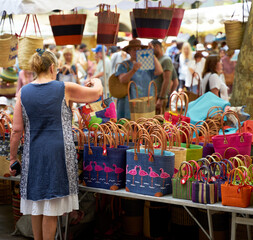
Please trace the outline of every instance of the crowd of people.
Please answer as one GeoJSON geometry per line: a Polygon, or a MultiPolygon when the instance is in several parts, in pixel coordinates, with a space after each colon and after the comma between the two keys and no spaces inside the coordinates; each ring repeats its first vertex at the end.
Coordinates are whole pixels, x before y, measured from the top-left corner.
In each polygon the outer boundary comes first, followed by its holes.
{"type": "MultiPolygon", "coordinates": [[[[150,41],[149,46],[143,46],[139,40],[135,39],[130,41],[128,45],[122,49],[115,46],[104,48],[105,52],[105,58],[103,58],[102,45],[97,45],[96,48],[88,49],[87,45],[83,44],[76,46],[64,46],[60,48],[53,45],[45,46],[45,49],[55,54],[58,61],[56,80],[64,82],[72,82],[83,85],[88,81],[94,78],[99,78],[103,86],[104,90],[107,89],[107,97],[110,96],[108,85],[108,80],[112,73],[119,77],[121,83],[127,83],[132,79],[137,85],[139,97],[148,95],[148,85],[150,81],[154,80],[157,87],[158,95],[156,106],[156,114],[163,114],[168,106],[168,98],[173,91],[191,91],[199,96],[209,91],[229,102],[229,95],[232,91],[233,80],[236,62],[230,60],[235,52],[228,50],[225,42],[221,43],[214,42],[205,46],[201,42],[193,46],[186,42],[179,42],[173,41],[166,50],[161,41],[155,40],[150,41]],[[155,70],[147,71],[140,70],[141,64],[136,61],[136,51],[144,48],[154,48],[154,54],[155,70]],[[93,51],[95,60],[91,60],[90,55],[93,51]],[[106,77],[106,82],[103,78],[106,77]]],[[[15,67],[18,75],[16,95],[21,87],[33,81],[35,76],[34,72],[19,69],[18,62],[15,67]]],[[[127,97],[121,99],[117,99],[117,110],[118,118],[124,117],[130,118],[129,106],[127,97]]],[[[132,87],[130,93],[133,99],[136,95],[132,87]]]]}

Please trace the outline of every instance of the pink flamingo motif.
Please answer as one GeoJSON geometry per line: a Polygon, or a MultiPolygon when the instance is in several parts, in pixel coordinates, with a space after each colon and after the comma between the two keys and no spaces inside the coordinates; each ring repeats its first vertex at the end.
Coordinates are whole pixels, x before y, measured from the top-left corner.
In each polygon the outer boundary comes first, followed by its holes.
{"type": "Polygon", "coordinates": [[[160,178],[164,179],[163,180],[163,186],[164,188],[165,180],[165,179],[170,177],[170,174],[169,174],[163,171],[165,170],[162,168],[160,168],[161,174],[160,173],[160,178]]]}
{"type": "Polygon", "coordinates": [[[117,167],[116,164],[113,164],[114,169],[115,168],[114,172],[115,170],[115,174],[117,174],[117,184],[119,180],[119,174],[125,171],[124,170],[124,169],[117,167]]]}
{"type": "Polygon", "coordinates": [[[98,166],[96,161],[92,162],[96,165],[95,166],[94,168],[97,173],[97,181],[98,183],[99,176],[99,172],[103,170],[103,167],[99,165],[98,166]]]}
{"type": "Polygon", "coordinates": [[[106,163],[103,163],[104,167],[104,172],[106,172],[106,183],[108,183],[108,173],[111,172],[115,171],[111,168],[106,166],[106,163]]]}
{"type": "Polygon", "coordinates": [[[151,178],[151,187],[153,187],[153,178],[159,177],[159,174],[158,174],[152,170],[152,167],[149,167],[150,173],[149,171],[149,175],[151,178]]]}
{"type": "Polygon", "coordinates": [[[137,167],[136,165],[133,170],[132,168],[128,173],[129,174],[133,176],[133,183],[131,184],[134,184],[134,177],[137,173],[136,169],[137,167]]]}
{"type": "Polygon", "coordinates": [[[126,174],[128,174],[128,163],[126,166],[126,174]]]}
{"type": "Polygon", "coordinates": [[[148,173],[146,171],[142,170],[141,166],[137,166],[139,169],[139,174],[141,177],[141,187],[143,182],[143,177],[148,175],[148,173]]]}
{"type": "Polygon", "coordinates": [[[89,173],[89,182],[90,180],[91,171],[93,170],[92,164],[92,161],[90,161],[89,165],[85,166],[83,170],[86,171],[90,172],[89,173]]]}

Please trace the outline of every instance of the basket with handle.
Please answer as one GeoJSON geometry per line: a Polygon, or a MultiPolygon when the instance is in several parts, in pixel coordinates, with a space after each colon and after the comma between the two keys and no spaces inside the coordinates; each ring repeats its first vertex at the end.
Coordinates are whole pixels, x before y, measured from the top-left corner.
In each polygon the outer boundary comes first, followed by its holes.
{"type": "Polygon", "coordinates": [[[19,67],[24,70],[31,70],[30,66],[29,61],[31,57],[36,51],[36,49],[41,48],[42,50],[43,46],[43,38],[42,38],[40,29],[38,21],[36,15],[32,15],[34,26],[34,28],[36,36],[26,36],[26,33],[30,17],[30,14],[27,14],[22,28],[19,37],[18,57],[19,67]],[[37,27],[40,34],[40,37],[37,36],[37,27]],[[24,29],[24,36],[21,36],[21,35],[24,29]]]}
{"type": "Polygon", "coordinates": [[[11,34],[7,33],[4,33],[4,29],[3,31],[6,15],[6,11],[3,11],[2,16],[0,23],[0,27],[2,27],[1,31],[0,40],[0,50],[1,54],[0,57],[0,67],[4,67],[5,68],[13,66],[15,63],[17,55],[18,43],[18,41],[17,34],[13,33],[15,34],[12,33],[14,25],[13,20],[12,14],[11,14],[8,16],[10,24],[11,32],[11,34]]]}
{"type": "Polygon", "coordinates": [[[73,14],[68,14],[50,15],[49,18],[50,23],[54,37],[57,46],[58,45],[66,45],[70,44],[73,45],[77,45],[81,44],[87,15],[85,14],[78,14],[76,9],[73,14]]]}
{"type": "Polygon", "coordinates": [[[137,33],[139,38],[144,38],[161,39],[165,38],[169,28],[171,22],[173,11],[172,9],[161,7],[161,1],[159,1],[159,7],[151,8],[153,7],[148,7],[148,0],[145,0],[146,6],[147,7],[143,9],[139,9],[137,8],[133,9],[133,12],[136,28],[137,33]]]}
{"type": "Polygon", "coordinates": [[[94,15],[98,17],[97,36],[97,44],[101,44],[109,46],[111,45],[115,45],[117,42],[118,33],[119,29],[119,19],[120,15],[121,14],[117,13],[117,7],[115,12],[110,11],[110,5],[103,4],[99,4],[99,12],[94,15]]]}
{"type": "Polygon", "coordinates": [[[177,36],[179,32],[184,15],[184,13],[185,9],[179,8],[172,7],[174,8],[172,8],[173,12],[171,22],[171,24],[170,25],[167,33],[166,36],[177,36]]]}

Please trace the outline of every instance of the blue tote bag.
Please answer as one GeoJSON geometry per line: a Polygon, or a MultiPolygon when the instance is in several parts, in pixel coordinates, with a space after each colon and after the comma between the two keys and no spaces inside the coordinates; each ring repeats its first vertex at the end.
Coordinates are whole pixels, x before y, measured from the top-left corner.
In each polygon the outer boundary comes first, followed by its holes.
{"type": "Polygon", "coordinates": [[[89,132],[88,140],[88,144],[84,144],[83,163],[83,172],[84,174],[83,183],[85,186],[99,188],[114,190],[117,190],[125,187],[126,159],[126,151],[128,148],[128,146],[123,146],[115,144],[113,145],[113,141],[112,136],[103,132],[99,135],[95,134],[93,141],[93,144],[90,137],[91,133],[89,132]],[[97,140],[102,140],[102,144],[97,145],[97,140]]]}
{"type": "MultiPolygon", "coordinates": [[[[171,179],[174,173],[175,154],[171,152],[163,150],[166,148],[166,144],[159,139],[161,149],[154,149],[152,140],[151,140],[150,136],[144,134],[139,137],[134,149],[129,149],[126,154],[127,158],[126,163],[126,191],[141,194],[155,196],[160,197],[164,195],[172,193],[172,184],[171,179]],[[145,140],[145,148],[140,146],[140,141],[141,139],[145,140]]],[[[158,138],[157,136],[154,137],[158,138]]]]}

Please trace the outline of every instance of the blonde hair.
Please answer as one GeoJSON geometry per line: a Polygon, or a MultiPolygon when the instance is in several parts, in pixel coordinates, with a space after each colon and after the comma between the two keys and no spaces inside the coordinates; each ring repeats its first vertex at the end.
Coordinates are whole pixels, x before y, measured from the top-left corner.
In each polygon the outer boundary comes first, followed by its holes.
{"type": "Polygon", "coordinates": [[[188,42],[184,42],[184,44],[183,44],[181,52],[184,59],[188,59],[191,60],[192,58],[192,50],[191,46],[188,42]],[[185,49],[188,48],[189,52],[188,50],[188,55],[185,54],[184,49],[185,49]]]}
{"type": "Polygon", "coordinates": [[[64,56],[67,52],[68,53],[72,54],[72,58],[71,65],[73,64],[74,60],[74,49],[72,48],[67,47],[65,48],[64,49],[62,53],[61,60],[62,63],[65,63],[65,59],[64,56]]]}
{"type": "Polygon", "coordinates": [[[38,75],[42,73],[47,73],[51,65],[54,64],[56,68],[57,66],[57,59],[55,55],[51,52],[49,51],[46,51],[42,52],[37,52],[34,54],[33,55],[30,60],[31,71],[35,72],[37,76],[38,75]]]}

